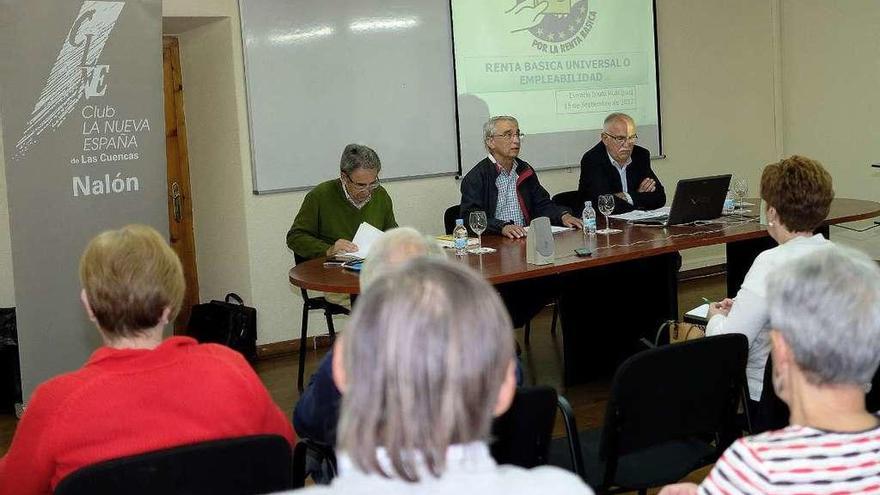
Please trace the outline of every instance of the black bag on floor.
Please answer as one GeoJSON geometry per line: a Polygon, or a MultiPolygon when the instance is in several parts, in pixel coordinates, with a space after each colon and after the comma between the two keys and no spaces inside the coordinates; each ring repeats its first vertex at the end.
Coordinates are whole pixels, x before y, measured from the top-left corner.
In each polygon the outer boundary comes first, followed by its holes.
{"type": "Polygon", "coordinates": [[[234,293],[228,293],[223,301],[211,300],[213,301],[193,306],[188,325],[188,334],[201,343],[218,343],[229,347],[241,353],[248,361],[253,362],[256,358],[256,344],[257,334],[256,327],[257,317],[255,308],[245,306],[241,297],[234,293]]]}
{"type": "Polygon", "coordinates": [[[21,380],[15,308],[0,308],[0,413],[11,413],[14,409],[14,404],[22,402],[21,380]]]}

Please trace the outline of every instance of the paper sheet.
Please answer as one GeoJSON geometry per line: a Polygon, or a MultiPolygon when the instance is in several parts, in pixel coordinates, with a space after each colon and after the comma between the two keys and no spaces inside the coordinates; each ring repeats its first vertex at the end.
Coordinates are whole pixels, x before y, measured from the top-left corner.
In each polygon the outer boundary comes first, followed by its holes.
{"type": "Polygon", "coordinates": [[[366,258],[369,251],[373,243],[382,235],[382,231],[365,222],[362,222],[359,227],[352,241],[354,244],[358,246],[358,251],[353,253],[347,253],[351,256],[359,258],[366,258]]]}
{"type": "Polygon", "coordinates": [[[707,319],[708,315],[709,304],[704,304],[697,307],[687,312],[686,315],[707,319]]]}
{"type": "Polygon", "coordinates": [[[664,215],[669,215],[671,208],[672,207],[666,206],[653,210],[633,210],[626,213],[608,216],[612,218],[629,221],[640,220],[656,217],[664,215]]]}
{"type": "MultiPolygon", "coordinates": [[[[569,227],[559,226],[551,226],[551,232],[552,234],[556,234],[562,232],[573,230],[573,229],[569,227]]],[[[525,226],[524,229],[527,233],[529,230],[529,226],[525,226]]]]}

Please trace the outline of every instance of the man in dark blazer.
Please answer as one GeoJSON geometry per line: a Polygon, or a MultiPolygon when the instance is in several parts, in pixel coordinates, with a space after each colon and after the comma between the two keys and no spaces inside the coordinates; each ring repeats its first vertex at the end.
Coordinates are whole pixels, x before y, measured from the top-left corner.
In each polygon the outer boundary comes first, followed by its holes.
{"type": "Polygon", "coordinates": [[[637,139],[635,124],[631,117],[622,113],[612,113],[605,119],[600,142],[584,154],[581,161],[581,171],[578,190],[581,203],[588,200],[598,209],[598,196],[612,193],[616,196],[614,213],[624,213],[634,209],[647,210],[659,208],[665,205],[666,198],[663,186],[650,167],[650,155],[648,150],[636,145],[637,139]]]}

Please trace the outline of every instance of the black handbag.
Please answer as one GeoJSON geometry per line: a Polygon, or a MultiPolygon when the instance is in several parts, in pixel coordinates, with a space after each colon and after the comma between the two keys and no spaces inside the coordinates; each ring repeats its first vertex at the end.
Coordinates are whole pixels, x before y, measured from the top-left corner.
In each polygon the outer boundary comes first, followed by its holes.
{"type": "Polygon", "coordinates": [[[243,355],[248,361],[252,362],[256,361],[257,319],[256,309],[245,305],[241,297],[234,293],[228,293],[223,301],[213,300],[209,302],[193,306],[188,325],[188,334],[201,343],[218,343],[234,349],[243,355]]]}
{"type": "Polygon", "coordinates": [[[14,404],[22,402],[22,394],[18,342],[15,308],[0,308],[0,412],[11,413],[14,409],[14,404]]]}

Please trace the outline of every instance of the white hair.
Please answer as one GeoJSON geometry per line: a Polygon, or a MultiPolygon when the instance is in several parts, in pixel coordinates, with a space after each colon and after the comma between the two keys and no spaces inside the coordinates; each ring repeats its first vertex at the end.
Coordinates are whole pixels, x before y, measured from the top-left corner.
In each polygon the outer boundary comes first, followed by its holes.
{"type": "Polygon", "coordinates": [[[794,360],[812,382],[820,384],[863,384],[871,381],[880,361],[880,267],[866,255],[853,249],[841,247],[831,247],[803,256],[778,268],[768,277],[767,294],[772,329],[779,330],[792,351],[794,360]]]}

